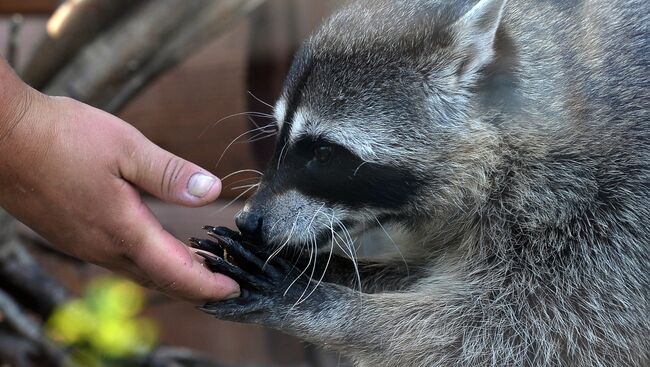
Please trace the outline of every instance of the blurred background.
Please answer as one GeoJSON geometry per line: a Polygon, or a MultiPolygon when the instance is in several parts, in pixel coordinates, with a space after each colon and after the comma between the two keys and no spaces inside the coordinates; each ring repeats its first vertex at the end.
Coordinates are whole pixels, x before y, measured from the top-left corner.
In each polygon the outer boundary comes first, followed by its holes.
{"type": "MultiPolygon", "coordinates": [[[[186,209],[146,199],[165,227],[182,240],[201,234],[200,228],[207,224],[234,226],[233,218],[248,193],[238,187],[251,182],[257,177],[244,169],[261,169],[273,150],[273,140],[250,130],[273,122],[268,118],[298,44],[343,0],[0,0],[0,52],[27,83],[48,94],[69,96],[118,115],[165,149],[200,165],[226,178],[221,201],[205,208],[186,209]]],[[[327,366],[348,365],[338,355],[323,352],[288,336],[262,328],[217,321],[195,310],[192,306],[174,301],[155,292],[140,290],[98,268],[54,252],[42,239],[0,212],[0,366],[98,365],[135,366],[327,366]]]]}

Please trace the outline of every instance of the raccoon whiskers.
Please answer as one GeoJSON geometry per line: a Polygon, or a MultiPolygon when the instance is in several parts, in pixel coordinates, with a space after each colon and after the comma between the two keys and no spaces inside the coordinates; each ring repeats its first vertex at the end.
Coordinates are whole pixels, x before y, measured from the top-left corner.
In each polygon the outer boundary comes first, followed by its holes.
{"type": "MultiPolygon", "coordinates": [[[[316,233],[313,229],[312,226],[315,219],[321,211],[325,204],[322,204],[315,212],[306,228],[310,234],[310,246],[308,247],[311,252],[310,257],[313,255],[314,261],[312,268],[312,271],[309,278],[313,280],[315,272],[317,267],[318,249],[318,243],[316,233]]],[[[311,294],[316,290],[319,284],[320,284],[329,265],[331,257],[331,250],[328,260],[319,280],[312,290],[304,299],[302,298],[309,289],[309,282],[308,284],[296,303],[294,305],[298,305],[308,299],[311,294]]]]}
{"type": "MultiPolygon", "coordinates": [[[[285,297],[287,293],[296,282],[306,273],[309,268],[313,258],[314,262],[312,267],[312,271],[309,277],[310,281],[312,279],[316,268],[317,250],[317,242],[315,234],[311,233],[310,236],[308,249],[309,251],[309,259],[308,263],[302,271],[295,278],[286,289],[283,295],[285,297]]],[[[283,320],[289,315],[291,310],[292,310],[306,300],[310,296],[303,298],[309,287],[309,281],[300,296],[298,298],[288,309],[283,320]]]]}
{"type": "Polygon", "coordinates": [[[406,276],[409,277],[410,275],[409,267],[407,262],[400,248],[399,247],[392,238],[380,221],[376,215],[372,214],[371,214],[374,218],[378,225],[395,248],[399,254],[405,266],[406,272],[406,276]]]}
{"type": "Polygon", "coordinates": [[[223,207],[216,211],[215,214],[219,213],[226,209],[236,202],[253,189],[258,187],[259,185],[260,184],[255,184],[245,190],[236,197],[229,202],[223,207]]]}
{"type": "Polygon", "coordinates": [[[356,249],[354,246],[354,241],[351,236],[347,228],[343,222],[342,222],[337,218],[335,218],[333,214],[332,217],[333,221],[332,226],[335,224],[340,228],[343,233],[345,237],[341,237],[336,230],[334,234],[340,238],[345,246],[349,251],[345,251],[345,249],[336,241],[337,244],[346,255],[348,255],[354,267],[356,278],[358,285],[360,295],[362,292],[362,283],[356,253],[356,249]]]}
{"type": "MultiPolygon", "coordinates": [[[[270,226],[269,233],[275,233],[273,232],[277,225],[279,224],[284,221],[280,219],[280,220],[275,221],[271,227],[270,226]]],[[[278,241],[276,240],[280,237],[275,236],[270,242],[273,244],[274,244],[278,241]]]]}
{"type": "Polygon", "coordinates": [[[236,186],[229,189],[233,190],[236,190],[246,188],[258,187],[260,185],[259,181],[258,183],[246,185],[245,185],[236,186]]]}
{"type": "Polygon", "coordinates": [[[233,186],[237,184],[255,182],[255,183],[259,183],[261,178],[257,177],[248,177],[250,178],[246,178],[230,182],[226,185],[223,186],[222,190],[230,189],[231,188],[235,189],[233,186]]]}
{"type": "Polygon", "coordinates": [[[310,251],[310,254],[308,262],[304,269],[299,273],[296,277],[289,285],[285,291],[283,295],[286,296],[287,293],[290,289],[302,276],[306,274],[307,271],[312,263],[312,254],[310,251]]]}
{"type": "Polygon", "coordinates": [[[249,133],[256,132],[259,134],[265,133],[266,134],[277,134],[278,131],[276,126],[273,124],[269,124],[260,126],[256,124],[254,120],[250,119],[251,123],[253,123],[256,127],[248,130],[249,133]]]}
{"type": "MultiPolygon", "coordinates": [[[[310,252],[309,256],[314,259],[311,272],[309,276],[310,281],[313,280],[317,265],[317,242],[316,237],[312,232],[310,236],[309,247],[308,246],[310,252]]],[[[294,304],[292,308],[300,304],[305,301],[308,297],[303,298],[308,291],[310,282],[308,282],[299,298],[294,304]]]]}
{"type": "MultiPolygon", "coordinates": [[[[350,248],[351,253],[356,254],[357,249],[354,245],[355,240],[352,237],[349,231],[346,226],[343,222],[336,218],[335,219],[335,223],[340,229],[341,227],[341,232],[343,233],[344,239],[342,239],[348,248],[350,248]]],[[[351,259],[354,260],[354,257],[351,259]]]]}
{"type": "MultiPolygon", "coordinates": [[[[259,116],[247,116],[247,120],[252,124],[254,125],[256,129],[267,129],[278,132],[277,131],[278,129],[277,125],[272,122],[266,123],[268,124],[263,125],[257,124],[259,123],[252,118],[255,117],[261,117],[259,116]]],[[[266,118],[270,118],[268,117],[263,117],[266,118]]]]}
{"type": "Polygon", "coordinates": [[[276,124],[272,123],[268,123],[260,126],[252,117],[248,117],[248,120],[256,127],[253,129],[249,129],[249,132],[257,131],[276,134],[278,133],[278,128],[276,124]]]}
{"type": "Polygon", "coordinates": [[[298,219],[300,215],[300,211],[299,211],[296,216],[293,223],[290,231],[284,242],[270,255],[269,256],[265,262],[264,266],[282,251],[287,245],[290,241],[297,224],[298,219]]]}
{"type": "Polygon", "coordinates": [[[318,287],[322,282],[331,262],[332,257],[334,248],[334,241],[330,241],[330,248],[327,261],[324,268],[318,281],[312,290],[305,298],[305,300],[309,298],[317,289],[318,287]]]}
{"type": "Polygon", "coordinates": [[[229,182],[229,185],[232,185],[241,183],[255,180],[259,181],[260,179],[260,177],[250,177],[241,179],[231,182],[229,182]]]}
{"type": "Polygon", "coordinates": [[[258,177],[252,177],[235,181],[235,182],[229,184],[226,188],[234,184],[251,180],[258,180],[258,182],[254,184],[248,185],[244,185],[231,188],[231,190],[246,188],[247,189],[240,194],[217,211],[214,213],[219,213],[231,206],[233,204],[253,189],[259,187],[259,181],[264,175],[263,173],[257,170],[253,169],[243,169],[232,172],[221,178],[222,183],[223,182],[230,178],[239,174],[246,173],[253,173],[259,175],[258,177]]]}
{"type": "MultiPolygon", "coordinates": [[[[309,262],[302,271],[292,282],[285,291],[285,294],[291,287],[296,282],[306,273],[310,266],[312,261],[312,256],[314,260],[311,273],[309,277],[312,280],[316,269],[317,255],[317,241],[315,233],[311,229],[313,222],[317,216],[320,212],[324,205],[321,205],[314,213],[308,224],[306,228],[307,228],[309,235],[308,243],[309,257],[309,262]]],[[[307,284],[303,292],[294,305],[300,304],[302,298],[307,291],[309,286],[307,284]]],[[[297,223],[300,214],[298,214],[294,223],[297,223]]],[[[291,238],[291,237],[287,238],[287,243],[291,238]]]]}
{"type": "Polygon", "coordinates": [[[274,109],[276,108],[272,105],[264,101],[258,97],[256,96],[255,96],[250,90],[246,92],[252,97],[259,102],[272,109],[274,109]]]}
{"type": "MultiPolygon", "coordinates": [[[[226,147],[219,158],[215,167],[218,167],[223,159],[225,155],[228,151],[234,144],[238,142],[239,139],[247,135],[258,131],[262,131],[268,127],[270,125],[265,125],[267,126],[258,127],[247,131],[239,135],[230,142],[226,147]]],[[[264,133],[268,133],[270,132],[266,132],[264,133]]]]}
{"type": "Polygon", "coordinates": [[[277,133],[277,131],[268,132],[264,131],[262,131],[249,139],[248,141],[247,139],[247,143],[251,143],[259,141],[275,136],[277,133]]]}
{"type": "Polygon", "coordinates": [[[225,176],[220,179],[222,182],[235,175],[243,173],[255,173],[259,175],[261,177],[260,178],[264,176],[265,175],[261,172],[257,170],[253,169],[244,169],[236,171],[235,171],[225,176]]]}
{"type": "Polygon", "coordinates": [[[278,158],[277,167],[277,169],[279,169],[283,156],[283,154],[289,143],[289,142],[288,138],[287,140],[280,151],[278,158]]]}
{"type": "Polygon", "coordinates": [[[337,231],[336,233],[341,239],[343,241],[347,244],[352,244],[354,241],[351,236],[350,233],[347,228],[343,223],[342,221],[335,217],[333,211],[332,213],[331,222],[332,226],[335,225],[338,227],[343,234],[343,238],[337,231]]]}
{"type": "Polygon", "coordinates": [[[357,174],[359,170],[364,164],[369,163],[369,162],[364,160],[362,163],[357,166],[353,174],[353,176],[354,178],[357,174]]]}
{"type": "Polygon", "coordinates": [[[229,115],[224,117],[213,123],[208,125],[199,135],[198,138],[200,138],[210,129],[215,127],[222,122],[231,118],[245,115],[246,116],[250,116],[262,118],[273,119],[274,116],[266,113],[250,111],[248,112],[242,112],[229,115]]]}

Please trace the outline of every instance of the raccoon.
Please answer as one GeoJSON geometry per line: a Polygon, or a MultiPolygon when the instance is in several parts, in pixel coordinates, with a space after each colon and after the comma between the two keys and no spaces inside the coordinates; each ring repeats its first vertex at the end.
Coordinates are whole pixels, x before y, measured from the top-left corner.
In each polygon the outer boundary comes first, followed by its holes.
{"type": "Polygon", "coordinates": [[[212,270],[227,274],[239,282],[243,292],[239,298],[206,304],[203,309],[219,318],[268,326],[345,353],[359,366],[650,366],[650,7],[645,0],[378,0],[353,2],[332,16],[298,51],[276,107],[277,148],[256,192],[235,219],[241,233],[222,228],[207,227],[214,240],[194,240],[212,270]],[[394,242],[400,250],[390,257],[360,260],[355,254],[355,240],[374,230],[385,230],[384,243],[394,242]],[[219,256],[226,249],[230,262],[219,256]]]}

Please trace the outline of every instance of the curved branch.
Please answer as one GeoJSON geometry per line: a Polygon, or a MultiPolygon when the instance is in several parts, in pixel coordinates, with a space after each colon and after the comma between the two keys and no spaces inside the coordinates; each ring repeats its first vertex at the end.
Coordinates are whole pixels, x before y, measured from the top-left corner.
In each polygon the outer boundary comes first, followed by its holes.
{"type": "Polygon", "coordinates": [[[158,0],[146,2],[124,17],[82,50],[47,86],[44,90],[47,94],[69,96],[111,112],[116,112],[124,103],[158,74],[177,63],[217,34],[226,29],[236,20],[247,14],[264,0],[158,0]]]}
{"type": "Polygon", "coordinates": [[[119,16],[144,0],[90,0],[78,1],[68,0],[61,5],[50,18],[47,28],[29,61],[20,73],[23,80],[36,89],[42,89],[70,59],[86,44],[94,38],[119,16]]]}

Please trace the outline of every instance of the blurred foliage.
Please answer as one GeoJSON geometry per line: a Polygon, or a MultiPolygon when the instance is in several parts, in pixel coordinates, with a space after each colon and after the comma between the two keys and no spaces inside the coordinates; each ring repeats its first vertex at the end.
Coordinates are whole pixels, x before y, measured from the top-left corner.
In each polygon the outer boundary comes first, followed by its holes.
{"type": "Polygon", "coordinates": [[[71,300],[54,311],[47,323],[48,333],[53,339],[69,347],[75,362],[83,366],[95,367],[115,365],[118,361],[146,354],[151,350],[158,338],[158,328],[152,320],[137,316],[142,311],[145,301],[143,290],[135,284],[123,279],[111,277],[102,277],[91,281],[81,298],[71,300]]]}

